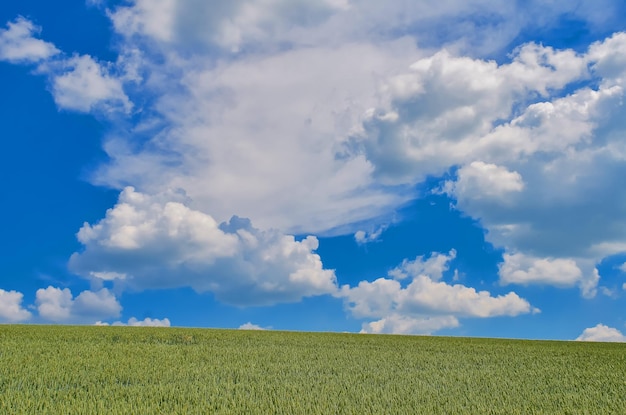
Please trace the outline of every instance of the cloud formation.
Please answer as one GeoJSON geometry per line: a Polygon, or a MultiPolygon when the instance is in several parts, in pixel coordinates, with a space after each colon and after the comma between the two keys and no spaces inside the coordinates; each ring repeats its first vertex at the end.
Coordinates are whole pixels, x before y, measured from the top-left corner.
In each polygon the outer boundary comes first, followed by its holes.
{"type": "Polygon", "coordinates": [[[35,63],[49,58],[56,55],[61,52],[52,44],[44,41],[35,37],[42,30],[30,21],[22,17],[19,17],[12,22],[7,22],[7,29],[0,29],[0,61],[2,60],[14,63],[35,63]]]}
{"type": "MultiPolygon", "coordinates": [[[[37,37],[38,27],[20,17],[0,32],[0,60],[33,65],[47,78],[58,108],[108,117],[114,127],[105,138],[104,149],[110,158],[91,177],[92,183],[120,189],[120,199],[97,224],[84,224],[77,236],[84,248],[72,256],[69,268],[87,279],[113,281],[116,287],[138,290],[183,287],[213,294],[219,301],[242,306],[293,302],[309,296],[332,294],[343,296],[355,318],[375,319],[363,325],[364,332],[430,332],[459,325],[458,318],[520,315],[534,309],[514,292],[498,296],[459,284],[451,285],[441,279],[455,253],[405,261],[384,278],[338,289],[334,272],[323,267],[315,235],[297,240],[296,234],[354,234],[358,243],[375,241],[383,227],[367,232],[358,228],[364,223],[387,223],[393,212],[419,196],[415,189],[428,178],[446,176],[438,191],[454,199],[456,208],[480,221],[490,242],[506,251],[499,271],[501,284],[547,284],[563,287],[578,286],[585,297],[594,296],[600,277],[595,266],[603,258],[626,250],[626,205],[603,202],[626,198],[619,181],[626,173],[624,106],[626,33],[617,33],[578,52],[534,43],[521,44],[507,58],[493,59],[525,28],[539,27],[566,15],[586,20],[590,29],[609,26],[616,4],[603,1],[592,8],[583,2],[553,2],[538,13],[518,2],[481,0],[425,2],[239,0],[222,3],[187,0],[132,0],[107,11],[115,31],[116,62],[104,62],[87,55],[69,55],[37,37]]],[[[115,314],[116,299],[107,291],[84,292],[74,299],[69,291],[50,287],[37,293],[40,317],[55,321],[71,320],[89,299],[102,304],[101,314],[115,314]]]]}
{"type": "Polygon", "coordinates": [[[22,322],[31,318],[31,313],[22,307],[23,294],[14,290],[6,291],[0,288],[0,322],[13,323],[22,322]]]}
{"type": "Polygon", "coordinates": [[[257,325],[250,322],[248,322],[239,326],[238,329],[243,330],[265,330],[267,329],[257,325]]]}
{"type": "Polygon", "coordinates": [[[586,276],[573,259],[553,258],[539,258],[525,255],[520,253],[512,254],[505,253],[503,256],[504,261],[500,264],[499,269],[500,281],[503,285],[514,284],[524,285],[535,284],[551,285],[564,288],[574,286],[579,284],[584,295],[593,296],[599,277],[597,270],[595,269],[590,273],[591,275],[586,276]]]}
{"type": "Polygon", "coordinates": [[[446,181],[439,190],[454,198],[456,208],[480,221],[487,231],[487,240],[507,251],[501,282],[547,283],[562,286],[578,281],[584,296],[594,296],[599,278],[594,266],[607,256],[623,252],[626,248],[622,230],[626,228],[624,204],[604,202],[623,199],[621,188],[615,181],[625,173],[623,138],[626,131],[623,121],[624,69],[626,34],[617,33],[607,39],[592,44],[582,53],[533,44],[523,45],[514,52],[510,64],[458,56],[444,50],[415,62],[409,72],[392,77],[387,81],[381,105],[368,112],[360,129],[353,136],[353,151],[364,152],[374,168],[374,176],[389,184],[417,183],[429,176],[441,176],[452,170],[454,178],[446,181]],[[531,258],[538,264],[570,264],[566,275],[528,274],[523,267],[513,271],[514,258],[531,258]]]}
{"type": "Polygon", "coordinates": [[[62,289],[51,286],[37,290],[35,304],[39,317],[47,321],[57,323],[70,323],[74,324],[83,323],[90,324],[98,320],[119,317],[121,313],[122,307],[114,295],[108,289],[103,288],[98,291],[83,291],[75,298],[69,288],[62,289]]]}
{"type": "Polygon", "coordinates": [[[52,79],[52,91],[56,104],[61,108],[85,113],[90,112],[98,108],[105,111],[113,111],[117,109],[129,113],[133,105],[123,90],[122,81],[118,78],[109,74],[107,69],[101,65],[88,55],[70,57],[62,61],[55,67],[49,67],[52,79]]]}
{"type": "Polygon", "coordinates": [[[152,196],[140,193],[132,188],[126,188],[121,194],[116,206],[108,210],[105,218],[93,225],[85,224],[77,234],[79,240],[84,246],[84,250],[73,255],[70,261],[70,268],[87,279],[111,279],[120,286],[138,290],[161,288],[190,287],[199,292],[212,292],[220,301],[237,305],[261,305],[298,301],[304,297],[334,293],[337,289],[334,271],[324,269],[319,255],[314,253],[318,246],[317,238],[310,236],[298,241],[292,236],[273,230],[261,230],[254,228],[249,220],[236,217],[219,224],[210,216],[186,206],[184,195],[171,193],[152,196]]]}
{"type": "Polygon", "coordinates": [[[626,337],[618,330],[600,323],[595,326],[590,328],[586,328],[580,336],[575,340],[580,341],[603,342],[626,342],[626,337]]]}
{"type": "Polygon", "coordinates": [[[444,191],[458,200],[466,198],[495,198],[506,199],[510,198],[512,192],[518,192],[522,191],[524,187],[524,183],[520,174],[516,172],[512,172],[503,167],[492,164],[485,163],[481,161],[476,161],[460,168],[457,172],[456,177],[456,181],[447,181],[444,185],[444,191]]]}
{"type": "Polygon", "coordinates": [[[101,326],[120,326],[143,327],[170,327],[172,322],[167,318],[159,319],[155,319],[147,317],[142,320],[139,320],[134,317],[130,317],[126,323],[120,321],[116,321],[112,323],[109,323],[101,321],[97,321],[94,325],[101,326]]]}
{"type": "Polygon", "coordinates": [[[344,298],[348,309],[356,319],[377,319],[363,324],[362,332],[411,334],[414,333],[429,333],[446,328],[459,327],[459,318],[485,318],[499,316],[511,316],[540,311],[513,292],[495,297],[486,291],[477,291],[473,288],[458,284],[451,285],[441,280],[443,272],[447,270],[450,262],[456,254],[452,250],[449,255],[433,253],[429,259],[419,257],[412,261],[405,261],[398,267],[389,272],[390,278],[380,278],[372,282],[362,281],[355,287],[343,285],[339,294],[344,298]],[[404,280],[409,280],[405,287],[400,283],[404,280]]]}

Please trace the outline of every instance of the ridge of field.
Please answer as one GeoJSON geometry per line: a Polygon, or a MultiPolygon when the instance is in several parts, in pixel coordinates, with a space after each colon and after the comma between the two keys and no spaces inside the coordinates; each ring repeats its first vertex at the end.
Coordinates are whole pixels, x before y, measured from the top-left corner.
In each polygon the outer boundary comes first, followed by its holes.
{"type": "Polygon", "coordinates": [[[171,328],[4,325],[0,327],[0,414],[383,414],[626,414],[626,344],[439,337],[171,328]]]}

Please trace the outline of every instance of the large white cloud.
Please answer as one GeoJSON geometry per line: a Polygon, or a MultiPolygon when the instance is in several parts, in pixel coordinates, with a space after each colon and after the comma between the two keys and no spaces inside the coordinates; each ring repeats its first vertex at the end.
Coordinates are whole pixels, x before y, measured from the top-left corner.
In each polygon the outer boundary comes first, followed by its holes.
{"type": "Polygon", "coordinates": [[[31,316],[30,312],[22,307],[23,294],[15,290],[7,291],[0,289],[0,321],[3,322],[14,323],[28,320],[31,316]]]}
{"type": "Polygon", "coordinates": [[[348,309],[354,317],[361,319],[377,319],[363,324],[363,332],[386,333],[429,333],[445,328],[451,328],[459,325],[458,318],[485,318],[499,316],[511,316],[540,311],[513,292],[493,297],[488,291],[477,291],[473,288],[458,284],[452,285],[440,280],[444,271],[448,269],[448,264],[454,257],[454,250],[448,255],[434,254],[428,259],[418,258],[414,261],[404,261],[402,265],[389,273],[391,278],[380,278],[372,282],[362,281],[355,287],[344,285],[339,294],[345,299],[348,309]],[[408,285],[402,286],[400,281],[409,279],[408,285]]]}
{"type": "Polygon", "coordinates": [[[275,50],[281,48],[360,41],[365,38],[371,41],[409,35],[428,46],[443,44],[456,50],[489,53],[505,46],[525,28],[542,28],[556,22],[564,15],[587,21],[589,29],[609,30],[615,15],[619,15],[619,6],[613,0],[600,0],[592,6],[586,1],[554,1],[549,3],[533,1],[513,4],[505,0],[455,0],[410,2],[394,0],[383,3],[373,0],[235,0],[223,3],[192,0],[133,0],[108,12],[117,31],[130,40],[145,39],[150,46],[163,50],[177,49],[185,53],[219,49],[227,53],[275,50]]]}
{"type": "Polygon", "coordinates": [[[209,215],[191,209],[184,204],[186,197],[172,193],[152,196],[140,193],[129,187],[121,193],[117,206],[108,210],[105,218],[93,225],[85,224],[78,234],[78,239],[84,246],[84,251],[73,255],[70,261],[71,269],[87,278],[114,280],[119,285],[135,289],[190,287],[199,292],[212,292],[219,300],[236,305],[257,305],[299,301],[302,297],[335,293],[336,287],[334,271],[324,269],[319,255],[314,253],[319,241],[313,235],[299,241],[292,236],[273,230],[260,230],[253,227],[249,220],[236,217],[219,224],[209,215]]]}
{"type": "Polygon", "coordinates": [[[239,52],[253,46],[260,47],[301,38],[308,28],[322,24],[335,13],[349,9],[349,0],[237,0],[221,3],[192,0],[134,0],[131,4],[116,8],[110,15],[117,31],[128,37],[141,36],[162,43],[167,47],[175,46],[185,49],[218,47],[230,52],[239,52]]]}
{"type": "Polygon", "coordinates": [[[107,289],[103,288],[97,291],[83,291],[75,298],[69,288],[60,289],[52,286],[48,287],[37,290],[35,303],[39,317],[46,321],[58,323],[91,323],[103,319],[119,317],[122,307],[113,293],[107,289]]]}
{"type": "MultiPolygon", "coordinates": [[[[495,62],[455,56],[445,50],[412,63],[411,71],[391,78],[387,81],[380,106],[368,112],[361,130],[353,135],[353,142],[373,163],[376,175],[383,181],[396,184],[418,182],[428,175],[445,173],[451,166],[472,162],[471,168],[475,171],[482,166],[484,171],[486,161],[515,160],[521,155],[543,150],[539,145],[562,148],[567,144],[546,137],[544,142],[534,145],[511,135],[494,138],[491,132],[502,130],[495,127],[497,123],[514,115],[514,107],[527,100],[548,95],[548,90],[562,88],[571,82],[587,77],[587,61],[572,51],[561,51],[529,43],[517,50],[511,63],[499,65],[495,62]]],[[[539,117],[548,110],[535,105],[539,117]]],[[[573,137],[582,136],[584,130],[573,137]]]]}
{"type": "MultiPolygon", "coordinates": [[[[134,56],[131,67],[139,66],[144,78],[140,88],[156,97],[143,120],[128,136],[110,137],[105,148],[113,161],[94,177],[94,182],[119,187],[131,185],[151,195],[169,188],[183,187],[195,202],[193,206],[222,222],[234,214],[251,218],[260,228],[277,227],[287,232],[357,231],[345,225],[386,214],[415,195],[410,190],[381,187],[381,181],[396,184],[401,169],[408,175],[407,187],[427,174],[441,173],[470,153],[474,144],[465,139],[459,146],[439,140],[442,135],[487,133],[492,123],[508,117],[514,105],[559,87],[586,74],[586,61],[572,52],[529,45],[517,52],[514,64],[501,66],[472,58],[462,58],[445,51],[429,57],[414,44],[447,44],[450,51],[494,51],[493,38],[504,45],[526,25],[545,24],[566,13],[589,19],[592,25],[602,24],[611,15],[561,1],[552,4],[537,15],[532,7],[514,6],[504,1],[386,2],[383,8],[378,2],[253,0],[228,2],[222,5],[191,0],[133,1],[108,12],[121,38],[121,56],[134,56]],[[439,145],[421,141],[419,150],[406,152],[389,140],[370,146],[365,154],[352,154],[343,145],[365,110],[387,100],[416,99],[409,90],[424,87],[422,95],[429,109],[419,117],[423,122],[410,128],[421,129],[439,145]],[[412,75],[399,74],[420,57],[412,75]],[[481,25],[475,25],[468,15],[480,16],[481,25]],[[467,33],[477,34],[468,40],[467,33]]],[[[414,107],[400,118],[420,112],[414,107]]],[[[615,8],[608,1],[603,10],[615,8]]]]}
{"type": "Polygon", "coordinates": [[[595,326],[590,328],[586,328],[580,336],[575,340],[580,341],[605,342],[626,342],[626,336],[616,329],[603,324],[599,324],[595,326]]]}
{"type": "Polygon", "coordinates": [[[34,63],[51,57],[61,52],[52,44],[36,38],[35,35],[39,33],[41,29],[28,20],[19,16],[16,20],[7,24],[7,29],[0,29],[0,60],[3,60],[15,63],[34,63]]]}
{"type": "Polygon", "coordinates": [[[64,58],[51,77],[53,94],[61,107],[80,111],[127,110],[141,101],[139,123],[124,134],[117,128],[104,145],[112,160],[93,177],[94,182],[120,188],[131,184],[144,193],[155,194],[170,188],[184,188],[192,198],[194,207],[222,222],[234,214],[250,218],[261,228],[277,227],[288,233],[355,232],[349,224],[386,215],[416,195],[408,189],[427,175],[439,174],[460,163],[464,174],[455,189],[471,198],[497,180],[497,193],[518,191],[526,179],[525,171],[510,163],[546,151],[562,151],[587,139],[590,124],[567,114],[567,108],[579,113],[589,99],[581,95],[579,107],[571,106],[571,100],[552,102],[551,94],[569,83],[590,77],[588,66],[601,76],[609,76],[619,68],[619,39],[593,47],[588,56],[531,44],[514,51],[512,63],[504,65],[458,54],[478,55],[498,49],[489,38],[503,46],[525,27],[557,21],[564,13],[588,20],[591,27],[606,27],[616,3],[606,0],[601,8],[590,8],[582,2],[554,2],[537,14],[533,6],[500,1],[391,2],[327,0],[305,1],[263,0],[235,1],[222,4],[192,0],[135,0],[108,10],[119,37],[120,60],[108,65],[87,56],[64,58]],[[550,127],[528,134],[527,127],[551,118],[550,127]],[[367,108],[379,108],[367,114],[360,134],[353,129],[367,108]],[[479,177],[477,166],[496,166],[497,178],[484,169],[479,177]],[[524,109],[540,97],[547,100],[524,109]],[[448,49],[432,53],[443,44],[448,49]],[[384,187],[401,183],[406,187],[384,187]],[[430,46],[420,50],[416,43],[430,46]]]}
{"type": "MultiPolygon", "coordinates": [[[[529,43],[512,52],[500,63],[483,57],[497,55],[523,28],[546,26],[564,15],[585,20],[590,28],[609,28],[619,4],[557,1],[538,7],[536,2],[444,0],[423,2],[247,0],[219,3],[198,0],[134,0],[108,11],[118,36],[119,60],[110,64],[88,56],[56,56],[56,47],[33,38],[34,25],[19,19],[2,34],[38,48],[10,61],[41,62],[39,70],[48,75],[58,107],[109,114],[113,120],[133,110],[134,118],[116,125],[104,147],[111,159],[93,175],[92,182],[121,189],[132,184],[138,192],[124,191],[122,199],[99,224],[83,227],[78,238],[86,247],[71,260],[72,269],[88,278],[109,279],[135,288],[189,286],[232,303],[294,301],[306,295],[334,292],[334,275],[323,268],[312,237],[302,242],[282,233],[355,233],[357,222],[388,219],[395,209],[415,197],[415,184],[457,168],[456,176],[440,189],[457,198],[457,208],[482,221],[488,240],[508,252],[506,258],[532,258],[532,263],[577,267],[582,272],[567,274],[567,284],[531,265],[513,269],[510,259],[501,269],[503,282],[580,285],[586,295],[593,295],[598,274],[593,267],[603,257],[626,249],[626,206],[605,200],[623,200],[619,178],[626,174],[622,99],[624,86],[624,33],[593,45],[586,51],[559,50],[529,43]],[[263,232],[238,219],[222,226],[233,215],[249,217],[263,232]],[[184,188],[190,199],[183,201],[168,190],[184,188]]],[[[446,296],[463,292],[488,309],[498,302],[480,293],[413,279],[419,290],[441,290],[446,296]]],[[[389,315],[386,327],[421,323],[389,315]]]]}
{"type": "Polygon", "coordinates": [[[501,64],[439,52],[412,65],[412,71],[392,78],[387,82],[381,105],[368,112],[361,129],[353,135],[353,143],[373,164],[375,176],[387,183],[415,183],[430,175],[441,175],[457,165],[456,175],[439,189],[454,197],[458,209],[478,219],[487,230],[487,240],[507,251],[506,263],[501,268],[503,282],[554,284],[560,286],[580,284],[584,296],[594,296],[599,278],[594,266],[606,256],[625,251],[626,206],[621,202],[626,195],[618,181],[626,172],[624,141],[626,127],[623,108],[626,34],[619,33],[590,46],[584,54],[531,44],[523,46],[515,52],[511,63],[501,64]],[[532,258],[536,264],[570,265],[580,270],[562,275],[547,275],[547,267],[525,266],[515,270],[513,258],[532,258]]]}
{"type": "Polygon", "coordinates": [[[322,232],[354,222],[382,215],[411,198],[411,192],[395,193],[378,186],[373,180],[371,163],[361,155],[346,158],[340,155],[341,144],[364,110],[375,103],[376,79],[408,64],[415,48],[411,42],[401,41],[382,45],[349,44],[336,47],[313,47],[302,50],[289,50],[269,56],[247,56],[233,62],[223,61],[216,64],[207,59],[182,63],[176,68],[154,68],[146,87],[163,88],[150,118],[127,136],[117,134],[108,138],[104,148],[113,160],[95,175],[94,182],[117,187],[132,185],[143,192],[154,194],[169,188],[183,188],[192,199],[194,208],[210,214],[218,221],[224,221],[234,214],[247,217],[263,228],[275,227],[290,233],[322,232]],[[183,71],[176,88],[167,88],[166,71],[183,71]],[[136,136],[149,141],[144,145],[135,144],[136,136]]]}

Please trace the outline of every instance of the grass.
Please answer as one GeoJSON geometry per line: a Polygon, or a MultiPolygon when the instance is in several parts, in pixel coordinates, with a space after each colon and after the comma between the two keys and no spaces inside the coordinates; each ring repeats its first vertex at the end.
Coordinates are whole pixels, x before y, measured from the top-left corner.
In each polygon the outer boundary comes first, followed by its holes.
{"type": "Polygon", "coordinates": [[[7,414],[421,414],[626,414],[626,344],[532,341],[431,337],[163,328],[42,326],[0,326],[0,413],[7,414]]]}

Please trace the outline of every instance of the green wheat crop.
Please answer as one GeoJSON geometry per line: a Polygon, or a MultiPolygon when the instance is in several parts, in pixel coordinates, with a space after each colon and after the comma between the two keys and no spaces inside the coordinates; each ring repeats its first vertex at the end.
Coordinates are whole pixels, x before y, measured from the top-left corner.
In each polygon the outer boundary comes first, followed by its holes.
{"type": "Polygon", "coordinates": [[[0,326],[0,414],[406,414],[626,414],[626,344],[614,344],[431,337],[163,328],[36,326],[0,326]]]}

